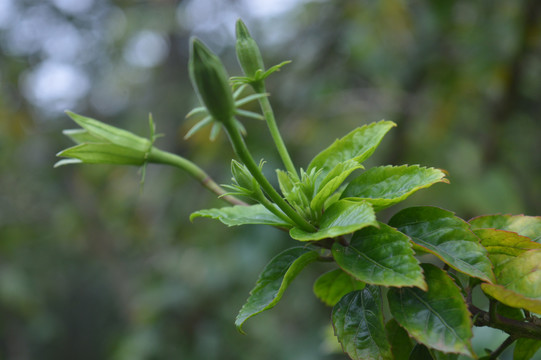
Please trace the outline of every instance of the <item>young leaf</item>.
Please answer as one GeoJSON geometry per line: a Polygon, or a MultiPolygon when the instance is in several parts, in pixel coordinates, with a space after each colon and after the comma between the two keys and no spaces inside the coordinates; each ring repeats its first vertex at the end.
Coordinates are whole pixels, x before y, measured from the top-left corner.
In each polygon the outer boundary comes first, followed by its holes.
{"type": "Polygon", "coordinates": [[[523,308],[536,313],[541,313],[541,266],[541,249],[526,251],[515,257],[502,263],[495,262],[495,272],[498,285],[482,284],[483,291],[506,305],[513,307],[523,308]]]}
{"type": "Polygon", "coordinates": [[[319,153],[311,162],[308,167],[308,171],[314,168],[322,170],[322,176],[324,176],[338,164],[351,159],[361,163],[369,157],[370,157],[388,131],[397,124],[389,121],[381,121],[363,126],[354,130],[342,138],[337,140],[326,149],[319,153]]]}
{"type": "Polygon", "coordinates": [[[449,182],[444,178],[445,174],[439,169],[421,167],[417,165],[411,166],[404,165],[399,167],[389,166],[375,167],[370,169],[351,181],[342,194],[341,198],[353,198],[365,200],[373,204],[375,211],[379,211],[402,201],[418,190],[428,187],[438,182],[449,182]]]}
{"type": "Polygon", "coordinates": [[[391,319],[385,326],[388,341],[389,340],[394,360],[408,360],[411,352],[414,346],[412,341],[407,332],[399,325],[395,319],[391,319]]]}
{"type": "Polygon", "coordinates": [[[303,268],[318,258],[318,252],[302,247],[295,247],[284,251],[273,258],[266,266],[260,275],[255,287],[250,293],[250,295],[237,316],[235,323],[238,330],[242,333],[242,327],[245,321],[249,318],[273,307],[276,305],[291,282],[303,268]]]}
{"type": "Polygon", "coordinates": [[[388,300],[391,313],[402,327],[419,342],[431,348],[445,352],[457,353],[469,356],[474,356],[470,341],[472,337],[472,322],[465,302],[458,287],[443,271],[431,264],[422,264],[428,288],[427,292],[413,288],[391,288],[388,293],[388,300]]]}
{"type": "Polygon", "coordinates": [[[335,242],[332,248],[332,253],[335,260],[342,269],[356,278],[366,283],[387,286],[416,286],[422,289],[426,289],[426,284],[423,279],[422,270],[414,256],[409,238],[400,232],[380,222],[379,228],[370,227],[355,232],[348,247],[335,242]]]}
{"type": "Polygon", "coordinates": [[[342,269],[335,269],[324,274],[319,277],[314,284],[313,291],[318,298],[328,306],[335,306],[338,301],[346,294],[356,290],[360,290],[364,288],[365,284],[357,280],[341,270],[342,269]]]}
{"type": "Polygon", "coordinates": [[[318,191],[310,203],[310,207],[317,212],[321,212],[324,208],[326,201],[342,184],[353,171],[363,168],[363,166],[354,161],[350,160],[336,165],[318,185],[318,191]]]}
{"type": "Polygon", "coordinates": [[[473,229],[490,228],[511,231],[530,238],[536,242],[541,243],[541,217],[518,215],[490,215],[484,216],[477,217],[469,221],[473,229]]]}
{"type": "Polygon", "coordinates": [[[381,307],[381,300],[378,287],[374,286],[366,286],[364,290],[357,291],[349,293],[342,298],[333,309],[332,320],[336,335],[344,351],[354,360],[390,360],[393,358],[390,350],[390,346],[386,338],[381,307]]]}
{"type": "Polygon", "coordinates": [[[453,268],[470,276],[490,282],[494,282],[494,277],[491,264],[487,252],[479,242],[479,240],[471,230],[469,224],[457,217],[451,212],[436,207],[423,206],[404,209],[391,218],[389,224],[412,238],[416,245],[438,257],[453,268]]]}
{"type": "Polygon", "coordinates": [[[257,205],[245,206],[238,206],[200,210],[191,214],[190,221],[198,217],[203,217],[217,219],[226,225],[230,226],[234,226],[250,224],[260,224],[267,225],[290,228],[292,225],[286,222],[273,214],[262,205],[258,204],[257,205]]]}
{"type": "Polygon", "coordinates": [[[352,201],[346,200],[339,200],[330,206],[321,217],[318,231],[314,232],[308,232],[296,227],[290,230],[290,235],[293,239],[301,241],[314,241],[323,239],[336,237],[347,234],[368,226],[377,226],[375,215],[371,205],[365,202],[352,201]]]}
{"type": "Polygon", "coordinates": [[[541,346],[541,340],[531,339],[525,338],[521,338],[517,340],[514,350],[513,356],[513,360],[528,360],[532,359],[541,346]]]}

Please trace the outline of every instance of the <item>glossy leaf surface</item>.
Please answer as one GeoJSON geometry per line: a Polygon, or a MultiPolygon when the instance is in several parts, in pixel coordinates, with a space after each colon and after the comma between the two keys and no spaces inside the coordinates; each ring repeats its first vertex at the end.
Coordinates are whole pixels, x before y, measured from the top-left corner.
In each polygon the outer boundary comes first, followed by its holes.
{"type": "Polygon", "coordinates": [[[308,171],[314,168],[322,170],[322,176],[324,176],[338,164],[349,160],[353,160],[360,163],[370,157],[388,131],[397,124],[389,121],[381,121],[363,126],[354,130],[342,138],[337,140],[326,149],[319,153],[311,162],[308,167],[308,171]]]}
{"type": "Polygon", "coordinates": [[[487,228],[491,228],[510,231],[518,233],[520,235],[528,237],[536,242],[541,242],[541,217],[537,216],[511,215],[490,215],[484,216],[477,217],[469,221],[473,229],[487,228]]]}
{"type": "Polygon", "coordinates": [[[349,246],[343,246],[336,242],[332,248],[333,257],[338,265],[345,271],[361,281],[372,284],[388,286],[415,286],[426,289],[421,268],[417,260],[414,256],[409,238],[400,232],[380,222],[379,228],[370,227],[357,231],[352,238],[349,246]]]}
{"type": "Polygon", "coordinates": [[[419,342],[431,348],[445,352],[458,353],[468,356],[473,356],[473,351],[470,343],[472,336],[472,324],[466,304],[458,287],[442,270],[430,264],[423,264],[424,273],[428,288],[427,292],[414,288],[391,288],[388,293],[388,300],[391,313],[402,327],[419,342]]]}
{"type": "Polygon", "coordinates": [[[328,306],[335,306],[338,301],[346,294],[354,291],[363,289],[366,285],[364,283],[357,280],[340,269],[335,269],[320,276],[316,281],[313,288],[315,295],[328,306]]]}
{"type": "Polygon", "coordinates": [[[445,179],[445,175],[441,170],[432,168],[426,168],[418,166],[389,166],[375,167],[370,169],[351,181],[342,194],[342,198],[356,198],[366,200],[373,204],[376,211],[386,208],[402,201],[418,190],[428,187],[438,182],[449,182],[445,179]]]}
{"type": "Polygon", "coordinates": [[[290,236],[294,239],[302,241],[309,241],[318,240],[335,237],[351,233],[362,228],[369,226],[377,226],[377,222],[372,207],[369,203],[345,200],[339,200],[330,206],[321,217],[320,225],[318,231],[314,232],[307,232],[298,228],[294,228],[290,230],[290,236]]]}
{"type": "Polygon", "coordinates": [[[494,281],[492,266],[487,253],[476,236],[470,229],[469,224],[457,217],[451,212],[435,207],[424,206],[407,208],[401,211],[391,218],[389,224],[412,238],[416,245],[438,257],[453,268],[470,276],[490,282],[494,281]]]}
{"type": "Polygon", "coordinates": [[[362,290],[349,293],[340,300],[333,309],[332,316],[332,321],[336,335],[344,351],[354,360],[391,360],[392,356],[389,343],[386,338],[381,307],[381,301],[378,287],[368,285],[362,290]]]}
{"type": "Polygon", "coordinates": [[[484,292],[505,304],[509,306],[523,308],[536,313],[541,313],[541,250],[529,250],[513,258],[502,263],[495,262],[495,270],[497,285],[485,284],[481,285],[484,292]]]}
{"type": "Polygon", "coordinates": [[[234,226],[250,224],[259,224],[285,227],[289,228],[291,225],[273,214],[262,205],[258,204],[257,205],[245,206],[237,206],[200,210],[191,214],[190,219],[191,221],[198,217],[203,217],[216,219],[229,226],[234,226]]]}
{"type": "Polygon", "coordinates": [[[500,268],[508,261],[509,261],[529,250],[537,249],[541,249],[541,244],[534,242],[529,238],[513,232],[489,228],[487,229],[478,229],[473,232],[481,239],[481,243],[488,252],[490,260],[492,261],[494,265],[500,268]]]}
{"type": "Polygon", "coordinates": [[[296,247],[284,251],[272,259],[262,272],[254,288],[250,293],[249,297],[237,316],[235,323],[238,330],[242,332],[242,326],[247,319],[251,317],[275,306],[291,282],[305,266],[314,261],[319,257],[318,252],[301,247],[296,247]]]}

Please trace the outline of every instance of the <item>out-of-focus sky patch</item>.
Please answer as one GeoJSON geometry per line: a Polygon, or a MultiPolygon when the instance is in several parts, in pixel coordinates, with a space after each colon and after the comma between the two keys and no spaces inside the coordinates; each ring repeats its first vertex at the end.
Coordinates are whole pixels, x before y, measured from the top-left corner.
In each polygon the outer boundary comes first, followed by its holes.
{"type": "MultiPolygon", "coordinates": [[[[167,34],[143,22],[134,25],[139,27],[130,35],[125,12],[104,1],[88,0],[40,0],[24,7],[15,0],[0,0],[0,41],[4,50],[11,55],[32,59],[33,67],[21,76],[20,85],[22,94],[45,115],[53,115],[68,108],[74,109],[85,96],[90,95],[88,104],[101,113],[110,114],[120,111],[128,104],[130,86],[122,78],[124,73],[129,72],[130,83],[137,82],[149,70],[159,67],[168,57],[171,47],[167,34]],[[110,53],[106,56],[96,53],[95,49],[107,49],[104,43],[114,47],[118,46],[117,42],[125,43],[119,54],[110,53]],[[90,80],[103,78],[110,68],[114,68],[115,72],[109,72],[107,83],[90,80]],[[134,72],[143,74],[134,76],[134,72]],[[100,64],[95,63],[100,58],[100,64]]],[[[249,26],[255,23],[260,27],[269,28],[268,23],[272,22],[272,30],[261,34],[253,27],[260,42],[277,43],[288,38],[292,25],[288,20],[290,15],[310,0],[244,0],[237,2],[227,2],[220,0],[191,0],[182,2],[178,5],[175,19],[179,28],[199,37],[218,53],[234,42],[235,23],[238,18],[243,18],[249,26]]]]}
{"type": "Polygon", "coordinates": [[[94,0],[52,0],[53,4],[60,10],[65,13],[71,15],[82,14],[89,10],[92,6],[94,4],[94,0]]]}
{"type": "Polygon", "coordinates": [[[68,63],[64,63],[51,60],[47,60],[39,65],[28,73],[23,75],[21,83],[22,91],[26,98],[36,106],[50,112],[61,112],[74,107],[78,101],[87,94],[90,88],[90,81],[84,72],[77,67],[68,63]]]}
{"type": "Polygon", "coordinates": [[[141,30],[132,37],[125,46],[123,54],[126,61],[131,64],[138,67],[149,68],[154,67],[162,63],[167,57],[169,50],[169,45],[165,36],[155,31],[147,30],[141,30]]]}

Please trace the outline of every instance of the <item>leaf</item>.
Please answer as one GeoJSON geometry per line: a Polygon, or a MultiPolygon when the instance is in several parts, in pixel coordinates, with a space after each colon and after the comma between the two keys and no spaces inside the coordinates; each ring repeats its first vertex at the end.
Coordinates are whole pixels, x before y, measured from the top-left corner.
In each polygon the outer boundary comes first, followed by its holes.
{"type": "Polygon", "coordinates": [[[533,358],[535,354],[541,347],[541,340],[532,339],[524,338],[519,338],[516,343],[514,350],[513,356],[513,360],[528,360],[533,358]]]}
{"type": "Polygon", "coordinates": [[[259,224],[291,228],[291,225],[273,214],[262,205],[258,204],[257,205],[245,206],[240,205],[229,207],[200,210],[195,212],[190,215],[190,221],[198,217],[203,217],[217,219],[226,225],[230,226],[234,226],[250,224],[259,224]]]}
{"type": "Polygon", "coordinates": [[[321,217],[319,228],[316,232],[307,232],[299,228],[294,228],[290,230],[290,235],[293,239],[301,241],[314,241],[328,238],[332,238],[351,233],[362,228],[369,226],[377,226],[375,215],[371,205],[365,202],[352,201],[346,200],[339,200],[330,206],[321,217]]]}
{"type": "Polygon", "coordinates": [[[392,356],[389,343],[386,338],[383,322],[383,316],[381,308],[381,300],[378,287],[372,286],[366,286],[365,289],[349,293],[340,300],[333,309],[332,316],[332,321],[338,340],[342,346],[344,352],[348,354],[353,360],[369,360],[374,359],[391,360],[392,356]]]}
{"type": "Polygon", "coordinates": [[[448,182],[443,172],[438,169],[421,167],[417,165],[411,166],[404,165],[399,167],[389,166],[375,167],[370,169],[351,181],[342,194],[342,198],[353,198],[365,200],[373,204],[375,211],[379,211],[402,201],[418,190],[428,187],[438,182],[448,182]]]}
{"type": "Polygon", "coordinates": [[[494,275],[492,271],[492,265],[488,257],[488,253],[479,242],[479,240],[471,230],[469,224],[457,217],[451,212],[436,207],[423,206],[404,209],[391,218],[389,224],[409,236],[422,249],[435,255],[454,269],[471,276],[490,282],[494,282],[494,275]]]}
{"type": "Polygon", "coordinates": [[[353,171],[363,168],[363,166],[354,161],[351,160],[346,162],[337,164],[327,175],[321,182],[319,185],[319,190],[312,200],[310,206],[315,212],[321,212],[327,199],[336,191],[353,171]]]}
{"type": "Polygon", "coordinates": [[[487,216],[482,216],[474,218],[469,221],[473,229],[490,228],[511,231],[530,238],[536,242],[541,243],[541,217],[537,216],[514,215],[489,215],[487,216]]]}
{"type": "Polygon", "coordinates": [[[357,280],[341,270],[342,269],[335,269],[324,274],[319,277],[314,284],[313,290],[316,296],[324,303],[329,306],[335,306],[342,297],[346,294],[356,290],[360,290],[364,288],[365,284],[357,280]]]}
{"type": "Polygon", "coordinates": [[[266,266],[260,275],[255,287],[250,293],[250,295],[237,316],[235,323],[238,330],[243,334],[242,327],[245,321],[249,318],[273,307],[276,305],[291,282],[303,268],[318,258],[318,252],[302,247],[295,247],[284,251],[273,258],[266,266]]]}
{"type": "Polygon", "coordinates": [[[426,284],[423,279],[423,274],[418,262],[413,255],[409,238],[400,232],[380,222],[379,228],[369,227],[355,232],[348,247],[335,242],[332,246],[332,254],[337,264],[346,272],[365,283],[388,286],[416,286],[426,290],[426,284]]]}
{"type": "Polygon", "coordinates": [[[523,308],[532,312],[541,313],[541,249],[526,251],[515,257],[502,263],[495,263],[495,270],[497,285],[486,284],[482,284],[483,291],[506,305],[513,307],[523,308]]]}
{"type": "Polygon", "coordinates": [[[414,288],[390,288],[388,295],[389,306],[391,313],[402,327],[419,342],[431,348],[441,351],[461,354],[474,357],[471,345],[472,331],[472,322],[465,302],[458,287],[442,270],[430,264],[422,264],[428,288],[427,292],[414,288]]]}
{"type": "Polygon", "coordinates": [[[541,244],[534,242],[529,238],[513,232],[489,228],[487,229],[478,229],[473,232],[480,238],[482,244],[486,249],[488,251],[490,260],[499,267],[503,266],[507,262],[526,251],[534,249],[541,249],[541,244]]]}
{"type": "Polygon", "coordinates": [[[434,358],[427,347],[421,344],[416,344],[415,346],[409,355],[408,360],[434,360],[434,358]]]}
{"type": "Polygon", "coordinates": [[[349,160],[353,160],[360,164],[372,155],[385,135],[392,127],[397,125],[390,121],[382,121],[363,126],[354,130],[342,138],[337,140],[327,148],[318,154],[311,162],[308,167],[308,171],[314,168],[322,170],[322,176],[324,176],[338,164],[349,160]]]}
{"type": "Polygon", "coordinates": [[[413,348],[413,343],[407,332],[397,323],[395,319],[390,319],[392,320],[388,321],[385,327],[387,338],[390,342],[391,350],[394,360],[408,360],[411,352],[413,348]]]}

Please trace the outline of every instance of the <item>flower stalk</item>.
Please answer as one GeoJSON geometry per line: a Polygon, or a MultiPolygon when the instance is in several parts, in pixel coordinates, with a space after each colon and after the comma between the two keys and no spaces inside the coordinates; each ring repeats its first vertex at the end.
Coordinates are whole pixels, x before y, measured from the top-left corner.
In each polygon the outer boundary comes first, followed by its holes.
{"type": "MultiPolygon", "coordinates": [[[[261,94],[266,94],[266,89],[263,75],[265,72],[264,65],[258,45],[251,36],[245,24],[239,19],[236,24],[236,37],[237,35],[236,48],[237,58],[240,65],[250,84],[256,93],[261,94]]],[[[279,131],[269,99],[265,96],[258,99],[262,112],[278,152],[287,171],[295,175],[298,179],[298,174],[279,131]]]]}

